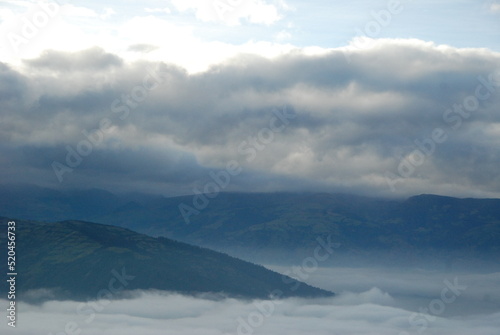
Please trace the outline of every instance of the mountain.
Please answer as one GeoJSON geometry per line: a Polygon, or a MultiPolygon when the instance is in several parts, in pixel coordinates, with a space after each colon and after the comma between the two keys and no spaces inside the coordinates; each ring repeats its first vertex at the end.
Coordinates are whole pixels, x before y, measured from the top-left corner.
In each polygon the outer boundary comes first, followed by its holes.
{"type": "Polygon", "coordinates": [[[458,252],[482,257],[500,254],[500,199],[463,199],[433,195],[419,195],[405,199],[393,200],[342,194],[314,193],[221,193],[207,197],[207,205],[197,210],[193,203],[194,196],[187,196],[167,198],[138,195],[133,196],[116,196],[99,190],[62,192],[56,197],[47,190],[30,193],[30,201],[18,202],[17,207],[10,205],[20,198],[19,194],[9,195],[5,192],[0,201],[0,213],[11,216],[17,214],[26,219],[50,220],[77,219],[116,225],[154,236],[163,236],[196,245],[223,250],[240,257],[259,252],[264,255],[271,249],[282,250],[287,254],[300,250],[308,252],[317,245],[317,239],[329,237],[341,246],[338,251],[352,254],[385,251],[393,254],[412,253],[458,252]],[[179,207],[196,209],[191,215],[182,215],[179,207]],[[237,254],[234,250],[243,250],[237,254]]]}
{"type": "Polygon", "coordinates": [[[71,190],[61,191],[32,185],[20,184],[13,185],[4,185],[0,187],[0,212],[4,215],[21,219],[44,221],[56,221],[68,219],[74,219],[89,220],[93,217],[104,215],[123,205],[130,200],[115,195],[107,191],[98,189],[78,190],[71,190]]]}
{"type": "Polygon", "coordinates": [[[209,204],[196,215],[190,216],[190,223],[186,223],[179,210],[179,204],[192,204],[193,197],[168,198],[158,203],[135,207],[131,206],[118,209],[110,215],[101,217],[99,221],[116,224],[120,222],[128,227],[158,235],[167,236],[194,244],[215,247],[244,247],[256,249],[273,248],[291,250],[314,247],[318,237],[330,237],[336,242],[341,244],[343,250],[357,251],[362,250],[385,250],[397,252],[412,250],[432,250],[459,251],[475,253],[500,253],[500,199],[462,199],[432,195],[421,195],[402,200],[392,200],[337,194],[292,194],[288,193],[248,194],[224,193],[210,200],[209,204]],[[137,218],[144,218],[140,224],[137,218]]]}
{"type": "MultiPolygon", "coordinates": [[[[99,297],[100,291],[118,287],[129,289],[150,289],[165,290],[191,294],[210,292],[250,298],[265,298],[277,290],[280,296],[327,296],[333,293],[316,288],[271,271],[261,266],[246,262],[221,253],[164,238],[155,238],[118,227],[79,221],[68,221],[52,223],[39,223],[16,220],[16,258],[18,278],[16,285],[17,291],[21,296],[29,290],[52,289],[56,298],[89,299],[99,297]]],[[[3,245],[1,271],[6,274],[6,234],[0,234],[0,245],[3,245]]],[[[0,218],[0,229],[7,232],[7,218],[0,218]]],[[[1,289],[6,289],[7,282],[3,280],[1,289]]]]}

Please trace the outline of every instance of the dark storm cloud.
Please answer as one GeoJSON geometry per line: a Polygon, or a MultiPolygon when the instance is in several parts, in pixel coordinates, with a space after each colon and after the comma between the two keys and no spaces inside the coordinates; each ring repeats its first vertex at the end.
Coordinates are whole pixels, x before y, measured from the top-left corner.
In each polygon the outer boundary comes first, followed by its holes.
{"type": "MultiPolygon", "coordinates": [[[[131,184],[145,191],[149,191],[135,184],[136,181],[149,185],[151,191],[168,193],[169,191],[161,188],[166,185],[182,190],[188,185],[204,178],[210,170],[199,165],[192,154],[173,150],[161,150],[141,147],[135,148],[116,148],[112,149],[95,147],[91,154],[85,158],[74,172],[70,172],[65,175],[65,186],[80,188],[85,188],[96,178],[101,179],[100,186],[117,191],[128,191],[131,184]],[[157,182],[159,187],[153,187],[157,182]]],[[[26,145],[15,148],[1,146],[1,150],[9,160],[3,164],[3,173],[10,176],[8,182],[23,183],[27,180],[37,180],[44,185],[54,177],[54,172],[46,169],[56,160],[64,159],[68,154],[67,148],[56,146],[41,146],[26,145]]]]}
{"type": "Polygon", "coordinates": [[[26,89],[26,85],[24,81],[24,78],[20,76],[15,72],[9,68],[6,64],[0,63],[0,100],[4,105],[12,102],[13,101],[17,102],[23,95],[26,89]]]}
{"type": "MultiPolygon", "coordinates": [[[[188,192],[192,184],[203,183],[203,171],[223,169],[229,161],[236,160],[245,170],[233,181],[229,189],[242,190],[272,190],[271,184],[276,189],[306,189],[353,190],[357,192],[396,195],[408,195],[416,193],[443,193],[451,195],[500,195],[500,182],[493,167],[497,161],[496,149],[500,141],[500,77],[500,55],[484,50],[455,49],[417,41],[379,41],[375,48],[350,51],[351,64],[340,50],[321,55],[308,56],[296,51],[271,60],[256,56],[242,55],[197,74],[189,74],[178,66],[150,62],[124,63],[117,57],[97,48],[75,53],[48,52],[37,59],[27,61],[29,69],[22,74],[3,66],[1,74],[5,79],[0,95],[13,102],[1,111],[0,137],[5,138],[4,149],[24,146],[52,148],[62,153],[54,161],[64,164],[68,146],[75,150],[89,134],[99,130],[102,138],[88,157],[71,172],[72,178],[85,175],[85,180],[97,186],[129,171],[132,184],[177,180],[185,182],[183,192],[188,192]],[[166,162],[163,174],[151,172],[147,164],[130,166],[127,162],[149,159],[132,154],[138,148],[148,148],[152,152],[190,157],[181,164],[166,162]],[[410,173],[401,173],[401,163],[412,158],[411,153],[422,148],[415,143],[427,143],[437,127],[446,133],[446,141],[435,144],[431,153],[410,173]],[[456,110],[453,106],[470,102],[476,93],[484,97],[472,112],[456,110]],[[283,114],[284,106],[297,117],[287,120],[276,119],[276,110],[283,114]],[[100,121],[107,119],[106,129],[100,129],[100,121]]],[[[18,165],[19,170],[33,168],[57,181],[50,164],[44,167],[32,160],[18,165]]]]}
{"type": "Polygon", "coordinates": [[[119,56],[107,53],[103,49],[96,47],[78,52],[65,52],[53,50],[47,50],[38,58],[24,61],[29,66],[38,69],[44,69],[58,72],[73,71],[97,71],[112,67],[117,67],[121,66],[123,62],[119,56]]]}

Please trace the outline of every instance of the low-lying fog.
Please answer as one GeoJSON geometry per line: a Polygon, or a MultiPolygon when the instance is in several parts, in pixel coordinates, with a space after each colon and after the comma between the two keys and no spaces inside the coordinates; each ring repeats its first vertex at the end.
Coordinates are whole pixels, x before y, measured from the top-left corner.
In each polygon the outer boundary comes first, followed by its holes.
{"type": "MultiPolygon", "coordinates": [[[[245,334],[264,334],[268,335],[289,334],[361,334],[406,335],[411,334],[498,335],[500,330],[500,273],[441,272],[421,269],[367,268],[319,268],[307,274],[306,282],[338,293],[334,298],[310,299],[261,300],[249,301],[228,298],[222,299],[208,296],[193,297],[163,292],[134,292],[132,299],[85,303],[69,301],[50,301],[38,306],[20,302],[18,308],[18,321],[15,331],[7,325],[5,318],[0,327],[2,335],[6,329],[18,335],[47,334],[133,335],[180,334],[186,335],[245,334]]],[[[269,266],[275,270],[283,273],[293,270],[289,267],[269,266]]],[[[7,306],[4,299],[1,306],[7,306]]]]}

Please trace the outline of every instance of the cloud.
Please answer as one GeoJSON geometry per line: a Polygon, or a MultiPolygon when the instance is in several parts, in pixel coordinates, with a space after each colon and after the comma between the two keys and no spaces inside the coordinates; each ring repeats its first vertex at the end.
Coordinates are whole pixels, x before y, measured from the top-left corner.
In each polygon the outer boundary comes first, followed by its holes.
{"type": "Polygon", "coordinates": [[[65,4],[62,8],[63,13],[70,16],[75,17],[97,17],[99,16],[94,10],[84,7],[65,4]]]}
{"type": "Polygon", "coordinates": [[[341,304],[352,305],[359,304],[372,303],[374,304],[390,306],[394,304],[394,299],[386,292],[381,291],[378,287],[372,287],[371,289],[365,292],[358,293],[346,292],[341,293],[337,299],[336,298],[336,303],[341,304]]]}
{"type": "MultiPolygon", "coordinates": [[[[263,0],[220,1],[186,0],[172,0],[172,4],[181,12],[191,10],[195,11],[197,19],[206,22],[221,22],[233,26],[241,24],[241,20],[246,20],[251,23],[258,24],[270,25],[280,20],[281,18],[278,7],[263,0]]],[[[284,2],[280,1],[280,7],[288,8],[284,2]]]]}
{"type": "Polygon", "coordinates": [[[145,12],[148,13],[155,13],[170,14],[171,12],[171,10],[167,7],[163,8],[145,8],[145,12]]]}
{"type": "MultiPolygon", "coordinates": [[[[356,268],[345,266],[319,268],[305,281],[311,285],[336,292],[339,295],[335,298],[337,304],[359,304],[368,303],[399,308],[409,311],[418,312],[420,308],[426,308],[435,299],[439,298],[446,285],[445,281],[456,284],[467,288],[459,291],[460,295],[453,302],[447,305],[441,316],[450,317],[484,313],[494,313],[500,311],[500,272],[497,264],[488,263],[480,264],[476,259],[473,264],[466,262],[461,263],[458,259],[453,269],[434,257],[419,259],[418,265],[404,268],[384,265],[360,266],[356,268]]],[[[268,266],[271,270],[283,273],[287,271],[290,267],[278,266],[268,266]]],[[[361,264],[360,260],[346,259],[339,256],[346,264],[361,264]]],[[[362,260],[371,264],[378,264],[380,257],[371,260],[366,259],[362,260]]]]}
{"type": "Polygon", "coordinates": [[[292,34],[289,32],[285,30],[283,30],[278,33],[277,33],[275,37],[278,41],[282,41],[289,40],[292,38],[292,34]]]}
{"type": "MultiPolygon", "coordinates": [[[[86,333],[99,334],[163,334],[167,328],[169,334],[284,334],[380,334],[399,335],[403,334],[464,335],[471,334],[496,335],[500,322],[498,287],[498,274],[459,273],[459,284],[468,284],[467,290],[453,302],[447,304],[444,312],[439,315],[419,314],[419,307],[428,307],[431,302],[440,298],[440,291],[444,288],[443,279],[451,275],[413,269],[399,269],[333,268],[328,270],[329,284],[339,288],[346,284],[341,276],[355,278],[348,283],[352,290],[344,292],[333,298],[311,299],[292,298],[279,301],[243,300],[206,295],[193,297],[164,292],[133,292],[131,299],[85,303],[68,301],[48,301],[41,305],[35,305],[19,302],[19,323],[15,331],[22,335],[58,333],[71,326],[86,333]],[[374,287],[366,291],[362,287],[369,282],[389,288],[387,291],[374,287]],[[481,300],[481,291],[493,293],[489,301],[481,300]],[[486,309],[473,309],[481,304],[491,306],[486,309]],[[401,300],[403,296],[412,297],[410,302],[401,300]],[[395,289],[390,286],[395,282],[401,283],[395,289]],[[472,303],[472,308],[466,307],[472,303]]],[[[0,329],[6,330],[6,323],[2,323],[0,329]]],[[[0,300],[0,305],[5,306],[6,300],[0,300]]]]}
{"type": "Polygon", "coordinates": [[[129,46],[128,51],[139,52],[147,53],[155,50],[159,48],[159,47],[154,45],[148,44],[136,44],[129,46]]]}
{"type": "Polygon", "coordinates": [[[498,3],[492,3],[490,7],[490,10],[494,13],[499,13],[500,11],[500,4],[498,3]]]}
{"type": "MultiPolygon", "coordinates": [[[[284,50],[289,50],[292,46],[265,42],[269,35],[257,36],[243,40],[241,44],[235,44],[226,40],[224,30],[208,31],[208,36],[200,36],[199,31],[206,31],[201,22],[185,17],[192,14],[175,13],[167,17],[157,13],[164,13],[171,9],[164,7],[141,7],[138,2],[131,11],[120,13],[120,18],[116,17],[114,8],[90,8],[67,5],[56,6],[51,10],[49,20],[39,29],[34,26],[33,31],[25,27],[32,26],[26,22],[36,15],[45,15],[43,8],[36,3],[29,2],[29,9],[19,12],[14,5],[0,11],[0,16],[5,19],[0,24],[0,41],[5,48],[0,48],[0,59],[14,66],[22,66],[22,60],[38,57],[48,49],[71,52],[98,46],[117,54],[122,58],[129,61],[145,59],[146,55],[134,52],[127,52],[130,45],[147,44],[158,46],[157,50],[147,55],[147,59],[158,61],[171,62],[184,66],[191,72],[204,71],[212,64],[222,61],[240,52],[252,52],[266,55],[270,53],[278,54],[284,50]],[[187,20],[192,23],[180,24],[178,20],[187,20]],[[198,57],[201,53],[205,57],[198,57]]],[[[287,10],[283,4],[263,5],[259,1],[246,3],[240,11],[235,11],[232,16],[227,12],[227,19],[235,19],[239,22],[260,21],[260,14],[271,18],[274,8],[287,10]]],[[[203,1],[202,7],[212,8],[209,1],[203,1]]],[[[217,14],[213,17],[218,20],[217,14]]],[[[255,29],[251,26],[246,29],[255,29]]]]}
{"type": "Polygon", "coordinates": [[[100,15],[100,18],[105,20],[112,16],[116,14],[115,10],[112,8],[105,8],[103,14],[100,15]]]}
{"type": "MultiPolygon", "coordinates": [[[[226,190],[247,191],[295,190],[352,192],[374,195],[410,195],[422,193],[475,196],[499,196],[500,188],[496,167],[498,159],[497,146],[500,141],[498,110],[500,55],[481,49],[459,49],[413,40],[380,40],[370,48],[337,50],[311,55],[298,49],[282,55],[268,58],[249,54],[240,55],[200,73],[190,74],[178,66],[144,61],[130,63],[99,48],[94,48],[72,53],[49,50],[41,57],[25,61],[25,71],[15,70],[4,64],[0,75],[4,77],[0,91],[2,102],[0,133],[3,151],[10,152],[22,147],[32,157],[46,157],[65,164],[68,146],[74,149],[107,118],[110,122],[92,153],[66,178],[99,187],[110,182],[131,188],[155,182],[169,193],[178,194],[204,182],[199,172],[224,169],[227,163],[236,160],[244,169],[226,190]],[[178,172],[168,159],[156,168],[166,172],[146,177],[151,171],[145,163],[143,174],[125,162],[136,159],[134,152],[144,149],[156,157],[188,157],[178,172]],[[99,173],[99,166],[122,166],[123,174],[129,166],[134,180],[124,182],[118,173],[105,169],[106,175],[99,173]],[[434,139],[436,131],[447,139],[437,144],[434,139]],[[175,178],[188,182],[182,186],[169,184],[175,178]],[[276,118],[276,114],[291,113],[292,118],[276,118]],[[471,112],[455,107],[467,103],[471,112]],[[347,66],[346,53],[351,61],[347,66]]],[[[59,185],[50,163],[44,166],[19,155],[8,165],[0,168],[2,179],[40,180],[59,185]]],[[[132,47],[136,51],[149,47],[145,45],[132,47]]]]}
{"type": "Polygon", "coordinates": [[[95,71],[104,70],[110,67],[118,67],[122,64],[122,60],[118,56],[107,53],[101,48],[96,47],[80,52],[63,52],[51,50],[47,50],[38,58],[29,60],[25,60],[25,63],[34,69],[48,69],[48,70],[65,72],[70,71],[74,72],[83,71],[95,71]]]}
{"type": "Polygon", "coordinates": [[[4,21],[9,20],[16,15],[14,13],[11,9],[5,8],[1,8],[0,11],[0,21],[4,21]]]}

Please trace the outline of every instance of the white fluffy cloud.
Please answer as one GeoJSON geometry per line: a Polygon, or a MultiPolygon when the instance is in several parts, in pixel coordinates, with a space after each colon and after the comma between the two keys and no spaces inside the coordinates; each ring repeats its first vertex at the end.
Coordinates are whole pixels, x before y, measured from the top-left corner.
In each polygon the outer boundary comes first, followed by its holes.
{"type": "MultiPolygon", "coordinates": [[[[249,39],[237,44],[199,37],[195,30],[200,28],[195,23],[187,24],[180,24],[175,20],[157,14],[170,12],[170,8],[145,8],[124,20],[119,18],[114,9],[110,8],[95,10],[81,6],[69,5],[58,5],[54,2],[48,7],[28,2],[24,11],[15,11],[9,8],[0,9],[0,42],[4,47],[0,49],[0,57],[2,61],[14,66],[22,66],[22,60],[36,57],[49,49],[72,51],[95,47],[103,47],[127,60],[152,60],[173,63],[185,67],[191,72],[205,71],[212,64],[219,63],[239,53],[249,52],[264,55],[278,55],[293,48],[289,45],[249,39]],[[154,51],[147,55],[128,52],[132,46],[145,43],[155,46],[154,51]],[[34,19],[39,17],[42,22],[35,24],[34,19]]],[[[261,1],[251,1],[243,2],[230,11],[220,12],[215,11],[216,6],[211,1],[191,2],[175,2],[178,9],[183,11],[194,10],[204,20],[218,20],[219,16],[228,24],[238,24],[243,19],[253,23],[270,24],[279,18],[278,9],[284,6],[268,4],[261,1]]]]}

